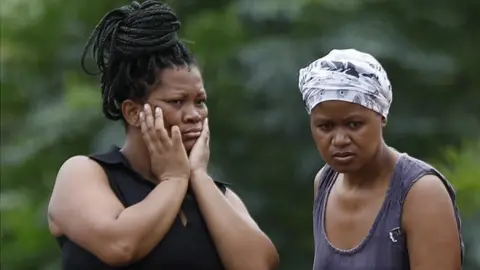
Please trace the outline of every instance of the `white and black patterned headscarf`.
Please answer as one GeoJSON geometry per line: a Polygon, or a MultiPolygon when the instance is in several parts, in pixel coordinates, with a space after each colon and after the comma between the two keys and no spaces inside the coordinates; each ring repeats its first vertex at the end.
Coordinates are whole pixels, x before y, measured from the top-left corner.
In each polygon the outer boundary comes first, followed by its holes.
{"type": "Polygon", "coordinates": [[[305,68],[300,69],[299,74],[299,88],[306,106],[307,111],[310,115],[312,109],[321,102],[332,100],[339,100],[359,104],[380,114],[386,118],[388,114],[392,100],[392,88],[386,72],[381,65],[374,57],[369,54],[352,49],[339,50],[334,49],[325,56],[313,62],[305,68]]]}

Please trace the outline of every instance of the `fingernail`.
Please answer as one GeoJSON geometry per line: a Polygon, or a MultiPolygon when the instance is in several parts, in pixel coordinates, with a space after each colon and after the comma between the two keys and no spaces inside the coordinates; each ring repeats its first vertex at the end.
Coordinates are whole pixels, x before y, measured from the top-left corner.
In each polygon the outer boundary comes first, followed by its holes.
{"type": "Polygon", "coordinates": [[[160,113],[160,108],[158,107],[155,108],[155,113],[158,114],[160,113]]]}
{"type": "Polygon", "coordinates": [[[147,110],[149,109],[149,105],[148,104],[144,104],[144,109],[147,110]]]}
{"type": "Polygon", "coordinates": [[[139,114],[140,119],[143,119],[144,115],[143,111],[142,113],[141,111],[139,114]]]}

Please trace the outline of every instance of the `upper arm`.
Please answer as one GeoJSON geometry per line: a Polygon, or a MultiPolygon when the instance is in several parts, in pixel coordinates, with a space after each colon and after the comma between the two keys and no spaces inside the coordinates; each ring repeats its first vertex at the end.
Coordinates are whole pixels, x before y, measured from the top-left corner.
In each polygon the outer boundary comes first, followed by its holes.
{"type": "Polygon", "coordinates": [[[325,167],[326,166],[322,167],[316,175],[314,181],[314,199],[316,199],[318,191],[318,190],[321,180],[325,167]]]}
{"type": "Polygon", "coordinates": [[[402,222],[405,229],[407,240],[407,247],[409,252],[410,266],[411,270],[448,270],[461,269],[461,247],[459,233],[453,205],[452,201],[444,184],[437,176],[431,175],[426,175],[418,180],[412,187],[408,193],[404,203],[403,209],[402,222]]]}
{"type": "Polygon", "coordinates": [[[110,226],[124,209],[124,207],[114,194],[109,186],[106,174],[103,170],[97,163],[85,156],[77,156],[69,159],[63,164],[58,173],[51,197],[48,209],[48,215],[50,222],[54,223],[61,233],[65,235],[74,242],[93,253],[98,257],[102,257],[109,252],[109,243],[111,243],[112,238],[110,233],[108,233],[110,226]]]}
{"type": "Polygon", "coordinates": [[[260,228],[258,226],[252,217],[250,215],[247,208],[243,202],[237,194],[230,189],[226,187],[225,195],[226,199],[235,210],[244,217],[246,221],[247,221],[253,226],[258,229],[260,228]]]}
{"type": "MultiPolygon", "coordinates": [[[[262,243],[266,244],[264,249],[267,255],[266,266],[264,267],[259,267],[255,269],[278,269],[279,259],[278,254],[274,245],[267,235],[263,233],[252,217],[250,215],[245,205],[242,201],[238,195],[231,190],[227,188],[225,194],[226,198],[230,204],[239,214],[243,216],[246,221],[254,228],[260,232],[263,237],[263,239],[262,243]]],[[[259,243],[253,245],[259,246],[259,243]]]]}

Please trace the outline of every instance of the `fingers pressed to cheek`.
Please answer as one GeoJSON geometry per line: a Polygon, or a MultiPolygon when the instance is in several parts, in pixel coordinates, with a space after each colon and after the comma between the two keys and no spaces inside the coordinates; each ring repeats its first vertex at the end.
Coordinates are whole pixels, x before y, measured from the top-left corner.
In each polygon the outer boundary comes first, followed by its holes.
{"type": "Polygon", "coordinates": [[[143,111],[139,113],[139,120],[142,133],[143,132],[147,131],[146,130],[145,119],[145,115],[143,111]]]}
{"type": "Polygon", "coordinates": [[[208,133],[209,131],[208,119],[207,117],[204,121],[203,126],[203,133],[208,133]]]}
{"type": "Polygon", "coordinates": [[[204,144],[208,145],[209,137],[209,131],[208,122],[205,118],[203,125],[202,133],[201,134],[200,139],[204,144]]]}
{"type": "Polygon", "coordinates": [[[161,130],[165,128],[164,125],[163,111],[162,110],[160,107],[156,107],[155,110],[155,127],[157,130],[161,130]]]}
{"type": "Polygon", "coordinates": [[[148,104],[145,104],[144,107],[145,118],[146,124],[148,128],[153,128],[154,124],[154,121],[151,108],[150,107],[148,104]]]}

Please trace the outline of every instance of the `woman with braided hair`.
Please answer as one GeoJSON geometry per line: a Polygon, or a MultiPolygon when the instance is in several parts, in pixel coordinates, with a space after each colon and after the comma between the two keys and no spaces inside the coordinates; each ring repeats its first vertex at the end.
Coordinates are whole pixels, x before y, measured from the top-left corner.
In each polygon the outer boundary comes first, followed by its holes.
{"type": "Polygon", "coordinates": [[[126,128],[126,139],[122,148],[114,147],[106,153],[72,157],[63,164],[58,173],[48,209],[48,219],[51,232],[61,245],[63,269],[71,270],[128,269],[142,270],[249,269],[275,269],[279,263],[275,246],[254,222],[240,198],[222,182],[212,179],[207,172],[209,157],[209,133],[206,102],[207,95],[204,88],[201,74],[192,55],[176,36],[181,22],[168,6],[159,2],[150,0],[115,9],[107,13],[94,30],[87,44],[82,60],[83,65],[86,54],[91,47],[100,73],[104,115],[109,119],[124,121],[126,128]]]}

